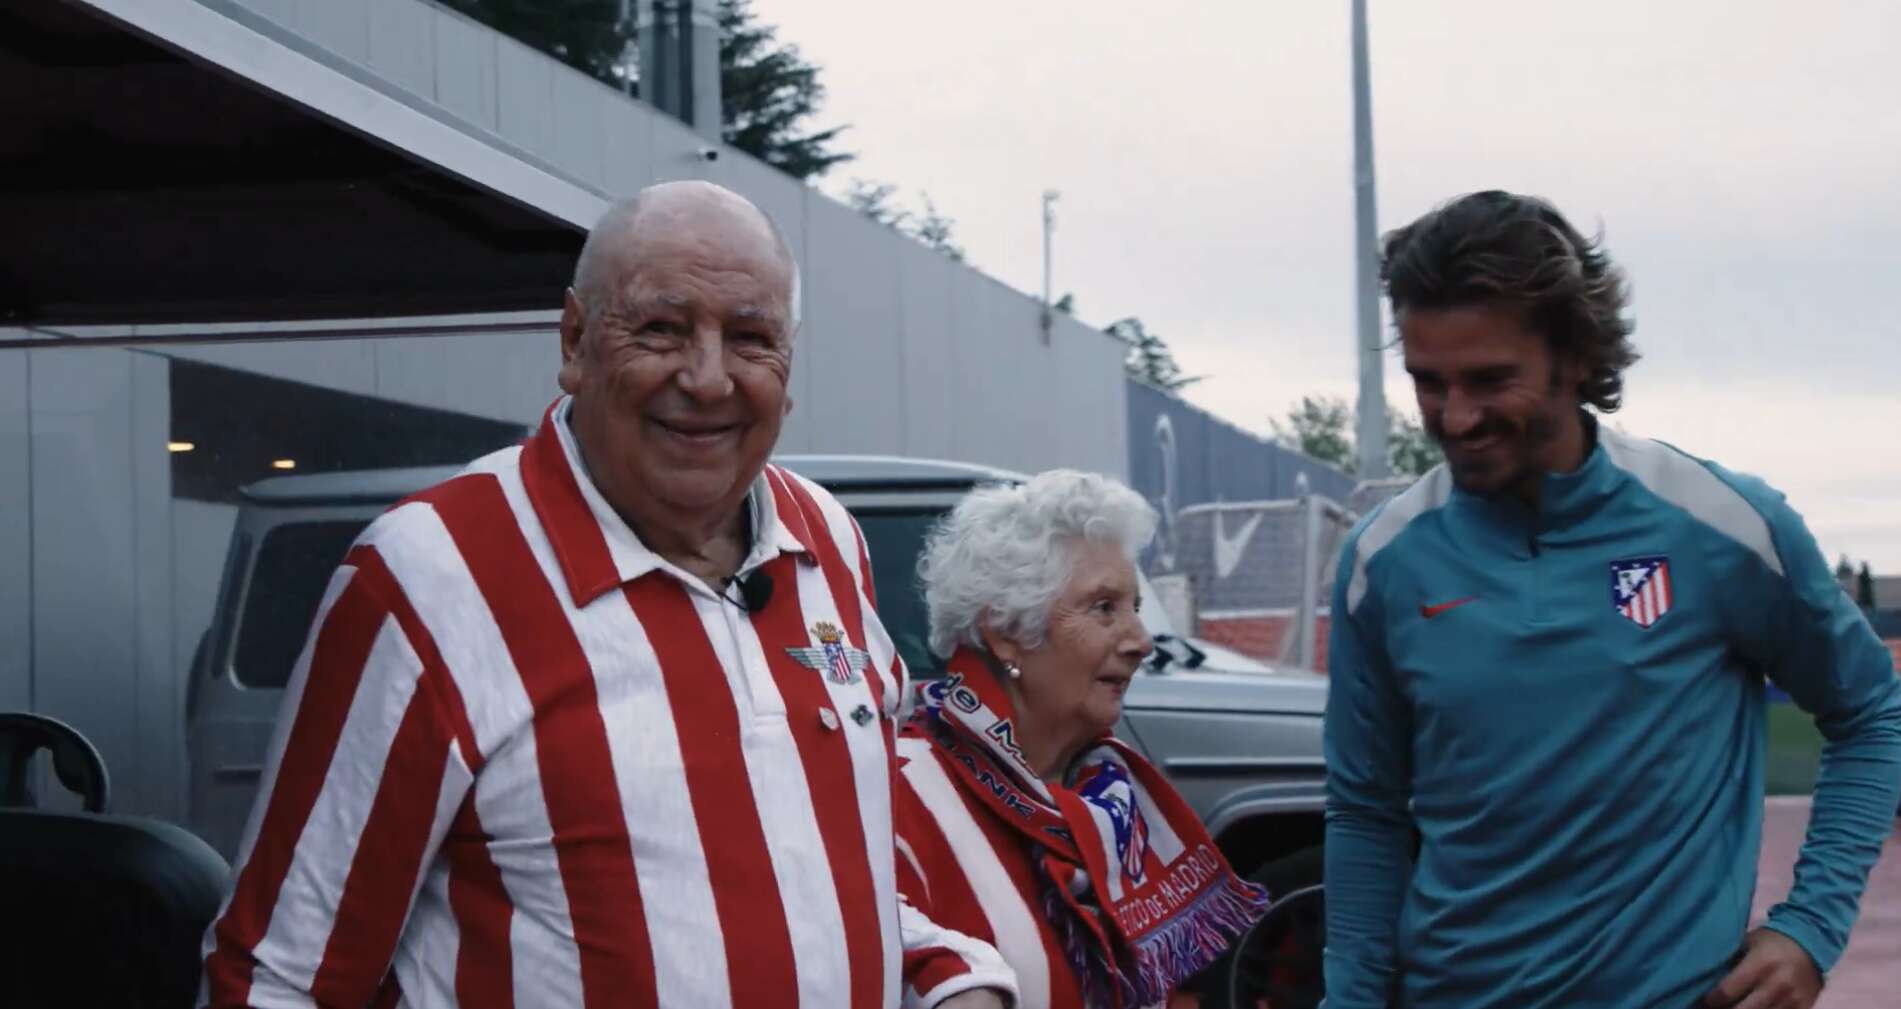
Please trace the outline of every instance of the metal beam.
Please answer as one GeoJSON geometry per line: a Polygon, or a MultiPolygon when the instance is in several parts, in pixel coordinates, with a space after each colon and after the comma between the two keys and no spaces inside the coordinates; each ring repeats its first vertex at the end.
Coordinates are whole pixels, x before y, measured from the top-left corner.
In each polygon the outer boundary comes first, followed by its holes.
{"type": "Polygon", "coordinates": [[[196,0],[68,0],[192,60],[246,82],[409,157],[434,166],[502,198],[584,231],[592,226],[609,203],[607,194],[538,164],[327,63],[295,43],[294,37],[242,22],[196,0]]]}

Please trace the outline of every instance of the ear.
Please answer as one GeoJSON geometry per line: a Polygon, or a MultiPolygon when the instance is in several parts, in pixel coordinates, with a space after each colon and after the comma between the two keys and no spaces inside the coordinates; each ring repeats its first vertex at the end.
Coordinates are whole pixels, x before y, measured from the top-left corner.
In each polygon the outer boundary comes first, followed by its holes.
{"type": "Polygon", "coordinates": [[[561,389],[571,395],[578,391],[583,367],[583,342],[585,335],[586,311],[574,289],[570,287],[565,291],[563,312],[560,325],[562,363],[558,376],[558,382],[561,389]]]}
{"type": "Polygon", "coordinates": [[[1019,663],[1022,650],[1018,643],[994,629],[987,618],[981,625],[979,633],[987,650],[1006,663],[1019,663]]]}

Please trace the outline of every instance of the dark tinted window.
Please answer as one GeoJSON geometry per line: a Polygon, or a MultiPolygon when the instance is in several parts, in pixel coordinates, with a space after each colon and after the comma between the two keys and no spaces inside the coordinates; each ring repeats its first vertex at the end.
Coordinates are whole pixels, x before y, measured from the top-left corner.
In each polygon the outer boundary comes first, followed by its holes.
{"type": "Polygon", "coordinates": [[[264,536],[245,599],[233,666],[240,683],[252,687],[284,687],[306,642],[312,622],[331,577],[353,541],[368,523],[359,519],[279,525],[264,536]]]}
{"type": "Polygon", "coordinates": [[[866,537],[880,617],[914,678],[941,676],[942,663],[928,648],[928,618],[917,577],[917,565],[926,533],[944,512],[940,508],[898,511],[853,511],[866,537]]]}

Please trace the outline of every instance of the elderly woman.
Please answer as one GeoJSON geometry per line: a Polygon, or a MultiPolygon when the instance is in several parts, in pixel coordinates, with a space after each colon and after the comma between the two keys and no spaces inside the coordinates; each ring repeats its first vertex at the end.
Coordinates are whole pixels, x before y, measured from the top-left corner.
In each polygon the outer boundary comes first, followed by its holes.
{"type": "MultiPolygon", "coordinates": [[[[1110,734],[1131,681],[1153,644],[1137,613],[1142,603],[1133,558],[1154,532],[1155,515],[1139,494],[1106,477],[1058,469],[1019,485],[986,487],[970,493],[933,532],[920,563],[933,650],[948,659],[949,677],[927,687],[898,744],[901,769],[897,814],[899,888],[905,899],[943,927],[992,943],[1018,974],[1022,1009],[1129,1009],[1166,1003],[1185,979],[1217,958],[1265,910],[1266,893],[1236,877],[1192,811],[1156,768],[1110,734]]],[[[910,954],[906,970],[909,1001],[930,1005],[933,993],[955,982],[948,959],[910,954]]]]}

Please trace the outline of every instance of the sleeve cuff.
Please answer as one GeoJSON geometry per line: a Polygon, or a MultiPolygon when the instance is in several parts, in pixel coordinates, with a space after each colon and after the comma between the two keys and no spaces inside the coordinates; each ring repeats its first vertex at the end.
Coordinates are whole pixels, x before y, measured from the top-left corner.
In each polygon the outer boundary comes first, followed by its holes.
{"type": "Polygon", "coordinates": [[[1825,981],[1840,955],[1841,950],[1835,949],[1833,955],[1827,955],[1832,946],[1818,931],[1791,913],[1787,912],[1784,905],[1773,910],[1762,927],[1780,933],[1793,941],[1806,952],[1825,981]]]}

